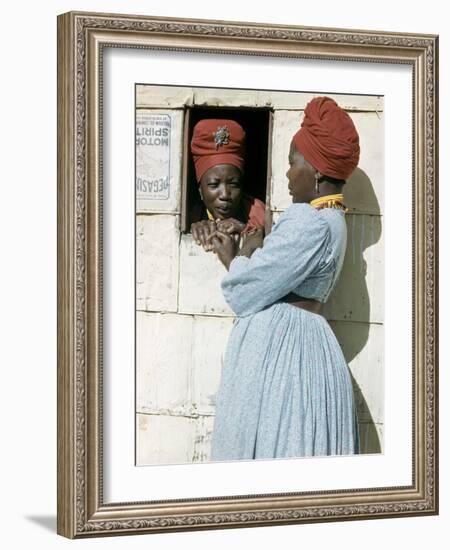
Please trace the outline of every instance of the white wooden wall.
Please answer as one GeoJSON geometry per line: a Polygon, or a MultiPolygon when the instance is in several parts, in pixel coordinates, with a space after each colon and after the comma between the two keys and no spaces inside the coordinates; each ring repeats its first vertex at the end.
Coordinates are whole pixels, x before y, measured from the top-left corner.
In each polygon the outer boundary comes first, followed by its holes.
{"type": "MultiPolygon", "coordinates": [[[[314,95],[273,92],[257,92],[167,87],[139,86],[137,92],[138,128],[145,128],[149,120],[170,128],[169,144],[161,145],[155,136],[153,145],[137,145],[137,176],[148,182],[156,175],[166,174],[168,184],[163,191],[140,188],[137,193],[136,248],[137,318],[137,464],[201,462],[208,460],[214,413],[214,405],[227,338],[233,322],[233,315],[221,295],[220,281],[226,272],[215,256],[193,243],[191,236],[180,234],[180,188],[184,107],[188,105],[245,106],[271,106],[274,110],[272,177],[270,204],[274,221],[290,203],[285,176],[290,139],[299,127],[304,107],[314,95]]],[[[351,115],[361,135],[361,164],[346,185],[344,194],[347,206],[348,242],[346,258],[340,280],[324,311],[343,349],[353,375],[363,452],[380,452],[383,448],[384,402],[384,250],[382,226],[384,171],[383,100],[377,97],[332,96],[351,115]]]]}

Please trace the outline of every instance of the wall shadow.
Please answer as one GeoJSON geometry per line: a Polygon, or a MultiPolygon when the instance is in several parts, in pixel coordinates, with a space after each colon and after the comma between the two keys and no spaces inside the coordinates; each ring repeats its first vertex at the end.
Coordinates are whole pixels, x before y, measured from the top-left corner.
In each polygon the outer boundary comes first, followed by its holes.
{"type": "MultiPolygon", "coordinates": [[[[347,223],[348,234],[346,254],[343,268],[338,282],[324,309],[324,313],[337,337],[347,362],[350,363],[367,345],[372,321],[383,322],[383,303],[371,305],[367,279],[371,276],[371,285],[377,285],[376,276],[367,273],[367,264],[363,254],[379,241],[382,235],[382,222],[380,205],[369,177],[363,170],[357,168],[344,187],[344,201],[348,208],[347,223]]],[[[352,380],[360,429],[361,447],[360,454],[381,453],[382,445],[368,403],[360,386],[352,374],[352,380]]],[[[371,367],[376,368],[375,362],[371,367]]],[[[382,264],[379,268],[383,270],[382,264]]]]}

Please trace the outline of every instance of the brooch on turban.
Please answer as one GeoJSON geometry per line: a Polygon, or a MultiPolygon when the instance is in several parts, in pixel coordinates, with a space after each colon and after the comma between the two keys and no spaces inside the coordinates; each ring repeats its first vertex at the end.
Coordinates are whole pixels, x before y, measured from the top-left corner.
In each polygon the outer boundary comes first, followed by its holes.
{"type": "Polygon", "coordinates": [[[213,133],[216,150],[221,146],[229,144],[230,134],[229,130],[227,126],[220,126],[222,127],[218,127],[217,131],[213,133]]]}

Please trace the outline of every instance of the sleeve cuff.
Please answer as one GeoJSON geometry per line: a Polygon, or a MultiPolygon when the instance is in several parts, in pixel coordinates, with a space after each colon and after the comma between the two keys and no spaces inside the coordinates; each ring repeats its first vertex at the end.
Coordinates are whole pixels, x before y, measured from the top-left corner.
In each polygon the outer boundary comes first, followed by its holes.
{"type": "Polygon", "coordinates": [[[245,256],[236,256],[232,261],[230,264],[229,269],[229,273],[236,274],[240,273],[243,269],[244,270],[249,260],[250,259],[245,256]]]}

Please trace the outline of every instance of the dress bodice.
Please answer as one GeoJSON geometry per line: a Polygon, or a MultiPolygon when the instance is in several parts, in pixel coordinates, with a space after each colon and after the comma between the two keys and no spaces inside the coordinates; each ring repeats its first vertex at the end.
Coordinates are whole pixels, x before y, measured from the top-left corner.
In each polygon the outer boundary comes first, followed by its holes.
{"type": "Polygon", "coordinates": [[[269,235],[265,238],[263,247],[255,251],[251,258],[237,256],[230,265],[230,270],[222,282],[222,289],[226,300],[238,317],[257,312],[275,303],[291,292],[303,297],[326,302],[337,280],[341,270],[346,249],[347,233],[344,210],[332,208],[316,209],[305,203],[294,203],[282,214],[269,235]]]}

